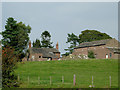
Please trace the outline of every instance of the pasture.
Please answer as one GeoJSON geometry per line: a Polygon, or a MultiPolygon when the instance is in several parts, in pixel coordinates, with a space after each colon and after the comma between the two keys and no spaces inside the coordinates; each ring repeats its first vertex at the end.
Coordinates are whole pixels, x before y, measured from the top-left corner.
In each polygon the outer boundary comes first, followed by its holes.
{"type": "Polygon", "coordinates": [[[15,72],[18,77],[19,82],[21,82],[20,87],[21,88],[89,88],[89,85],[92,85],[92,75],[93,77],[93,84],[95,87],[93,88],[110,88],[110,80],[109,76],[111,76],[111,88],[118,88],[118,60],[106,60],[108,59],[102,60],[103,59],[99,60],[92,59],[90,60],[69,60],[51,61],[42,61],[24,62],[18,63],[15,72]],[[73,77],[75,73],[76,84],[74,87],[73,83],[73,77]]]}

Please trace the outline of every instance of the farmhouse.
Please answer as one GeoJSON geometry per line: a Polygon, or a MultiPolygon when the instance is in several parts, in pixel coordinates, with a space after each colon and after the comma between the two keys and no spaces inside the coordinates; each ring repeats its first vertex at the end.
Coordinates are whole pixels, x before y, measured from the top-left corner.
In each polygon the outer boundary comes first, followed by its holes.
{"type": "Polygon", "coordinates": [[[38,61],[51,60],[56,60],[60,59],[60,53],[58,49],[58,43],[56,44],[56,48],[37,48],[31,47],[31,41],[29,41],[29,52],[26,58],[25,57],[23,61],[27,61],[25,60],[30,61],[38,61]]]}
{"type": "Polygon", "coordinates": [[[119,54],[120,56],[120,50],[119,43],[114,37],[113,39],[99,40],[100,41],[85,42],[81,43],[79,46],[75,47],[73,53],[71,54],[75,55],[80,56],[78,55],[83,55],[88,56],[88,52],[91,51],[93,52],[96,59],[118,59],[119,54]]]}

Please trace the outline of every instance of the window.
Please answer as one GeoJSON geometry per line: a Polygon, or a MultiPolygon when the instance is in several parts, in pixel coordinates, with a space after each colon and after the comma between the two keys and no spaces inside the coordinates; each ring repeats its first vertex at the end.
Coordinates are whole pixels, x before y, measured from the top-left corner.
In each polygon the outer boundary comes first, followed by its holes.
{"type": "Polygon", "coordinates": [[[112,53],[110,53],[110,57],[112,57],[112,53]]]}
{"type": "Polygon", "coordinates": [[[34,56],[32,56],[33,61],[34,60],[34,56]]]}
{"type": "Polygon", "coordinates": [[[38,57],[41,58],[41,56],[38,57]]]}

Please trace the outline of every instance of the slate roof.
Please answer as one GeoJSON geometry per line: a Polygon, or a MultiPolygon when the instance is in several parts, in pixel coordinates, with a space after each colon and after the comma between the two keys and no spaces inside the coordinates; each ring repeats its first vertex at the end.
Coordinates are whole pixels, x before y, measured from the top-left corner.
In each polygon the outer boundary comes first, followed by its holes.
{"type": "Polygon", "coordinates": [[[88,42],[84,42],[79,45],[80,46],[74,47],[77,48],[89,47],[94,46],[104,45],[110,40],[112,39],[107,39],[103,40],[96,41],[88,42]]]}
{"type": "Polygon", "coordinates": [[[56,52],[54,53],[59,53],[59,51],[55,48],[31,48],[31,52],[34,53],[39,53],[43,54],[43,57],[48,57],[55,58],[59,58],[53,53],[56,52]]]}
{"type": "Polygon", "coordinates": [[[107,47],[109,50],[115,53],[120,53],[120,48],[119,48],[107,47]]]}

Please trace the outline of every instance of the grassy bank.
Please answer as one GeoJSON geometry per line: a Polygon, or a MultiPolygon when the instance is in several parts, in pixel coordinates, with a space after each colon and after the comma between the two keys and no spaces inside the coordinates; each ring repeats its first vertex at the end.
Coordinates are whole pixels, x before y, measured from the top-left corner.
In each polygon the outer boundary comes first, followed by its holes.
{"type": "Polygon", "coordinates": [[[95,86],[95,88],[108,88],[110,85],[109,80],[109,76],[111,76],[111,87],[113,88],[117,88],[118,86],[118,60],[68,60],[66,61],[62,60],[60,61],[40,61],[20,63],[19,62],[18,67],[15,71],[15,72],[17,75],[19,74],[21,84],[20,87],[25,88],[74,88],[72,87],[81,88],[88,88],[90,84],[91,86],[92,80],[92,75],[93,77],[93,83],[95,86]],[[76,84],[74,87],[73,82],[73,77],[74,73],[76,76],[76,84]],[[64,83],[62,83],[62,75],[64,78],[64,83]],[[51,77],[51,86],[50,83],[50,75],[51,77]]]}

